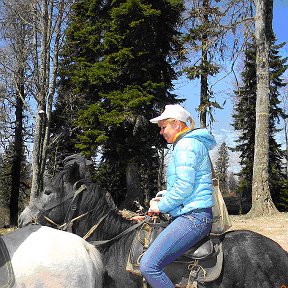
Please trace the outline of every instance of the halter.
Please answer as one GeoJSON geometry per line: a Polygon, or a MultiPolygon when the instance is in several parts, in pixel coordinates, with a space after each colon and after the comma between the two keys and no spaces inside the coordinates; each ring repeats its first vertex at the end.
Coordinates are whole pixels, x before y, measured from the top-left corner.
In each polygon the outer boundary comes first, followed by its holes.
{"type": "MultiPolygon", "coordinates": [[[[47,221],[51,223],[61,230],[72,232],[72,228],[73,222],[80,219],[96,209],[96,208],[90,210],[74,218],[73,217],[76,210],[77,206],[74,202],[78,195],[87,190],[87,185],[83,184],[75,191],[77,184],[84,180],[78,180],[73,186],[72,192],[63,197],[61,201],[59,199],[55,199],[48,205],[44,209],[43,203],[40,203],[40,207],[34,202],[28,205],[28,209],[34,206],[45,219],[47,221]],[[64,223],[60,225],[56,223],[48,217],[43,214],[46,212],[71,199],[72,197],[72,201],[66,213],[64,223]]],[[[160,227],[167,226],[169,222],[163,223],[152,223],[150,222],[152,218],[150,216],[146,216],[144,220],[136,223],[109,240],[89,241],[89,243],[94,245],[98,247],[120,238],[136,229],[145,223],[149,223],[153,227],[162,226],[160,227]]],[[[94,225],[91,228],[82,238],[87,240],[91,235],[98,227],[108,216],[112,210],[110,210],[100,218],[98,222],[94,225]]],[[[37,219],[34,221],[37,223],[37,219]]]]}
{"type": "MultiPolygon", "coordinates": [[[[74,184],[71,192],[61,199],[57,198],[52,201],[45,207],[44,208],[43,202],[38,203],[33,202],[28,205],[28,208],[31,212],[31,208],[34,207],[38,210],[40,215],[43,215],[44,219],[49,222],[56,226],[59,229],[63,230],[67,230],[68,225],[72,223],[76,218],[72,219],[73,216],[77,207],[74,203],[77,196],[88,188],[85,186],[87,185],[83,184],[75,191],[77,184],[78,184],[84,180],[81,179],[74,184]],[[64,220],[64,224],[60,225],[56,223],[48,217],[44,215],[44,213],[51,210],[59,205],[64,203],[71,199],[72,199],[71,203],[66,213],[64,220]]],[[[77,217],[77,218],[78,219],[84,216],[90,212],[90,211],[86,213],[77,217]]],[[[37,223],[37,217],[34,222],[37,223]]]]}
{"type": "MultiPolygon", "coordinates": [[[[82,218],[96,209],[96,208],[90,210],[78,216],[73,218],[74,215],[77,208],[77,204],[74,204],[76,198],[81,193],[87,190],[87,185],[83,184],[75,191],[77,185],[83,180],[78,180],[73,186],[73,191],[68,194],[60,201],[56,199],[45,208],[44,208],[42,203],[41,207],[37,207],[36,203],[31,203],[28,207],[30,210],[32,205],[37,208],[37,209],[43,216],[46,221],[51,223],[56,226],[57,229],[65,231],[72,232],[73,222],[82,218]],[[71,199],[73,198],[64,218],[64,223],[60,225],[56,223],[48,217],[44,215],[44,212],[48,211],[67,201],[71,199]]],[[[94,225],[91,228],[83,237],[85,240],[91,236],[91,235],[98,227],[103,221],[109,215],[111,211],[109,211],[101,217],[99,221],[94,225]]],[[[116,237],[116,239],[121,237],[130,231],[127,231],[126,233],[119,235],[120,237],[116,237]]],[[[107,241],[102,241],[104,244],[112,240],[107,241]]],[[[35,221],[37,224],[37,219],[35,221]]]]}

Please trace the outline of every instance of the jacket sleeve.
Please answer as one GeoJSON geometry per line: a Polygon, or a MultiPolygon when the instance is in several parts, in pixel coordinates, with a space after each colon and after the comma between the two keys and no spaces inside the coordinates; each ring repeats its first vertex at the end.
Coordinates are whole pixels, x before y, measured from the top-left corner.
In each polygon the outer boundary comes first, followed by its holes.
{"type": "Polygon", "coordinates": [[[183,203],[185,199],[193,193],[193,188],[194,188],[196,168],[199,156],[199,140],[184,140],[184,139],[178,142],[172,154],[174,166],[174,179],[172,185],[169,185],[167,192],[164,197],[160,200],[158,204],[159,210],[163,213],[167,213],[183,203]]]}

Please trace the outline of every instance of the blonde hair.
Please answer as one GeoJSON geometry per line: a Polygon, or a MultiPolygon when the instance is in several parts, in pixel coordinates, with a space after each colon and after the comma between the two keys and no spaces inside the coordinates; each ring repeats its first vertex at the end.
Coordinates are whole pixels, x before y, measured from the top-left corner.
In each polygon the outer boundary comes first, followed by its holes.
{"type": "Polygon", "coordinates": [[[190,128],[193,129],[195,128],[195,122],[192,117],[189,116],[187,120],[187,122],[188,120],[190,124],[190,128]]]}
{"type": "MultiPolygon", "coordinates": [[[[188,122],[189,120],[190,128],[192,131],[195,127],[195,123],[192,117],[189,116],[187,119],[188,122]]],[[[169,122],[169,123],[177,120],[186,125],[187,127],[186,123],[178,119],[172,118],[167,118],[169,119],[165,119],[165,121],[169,122]]]]}

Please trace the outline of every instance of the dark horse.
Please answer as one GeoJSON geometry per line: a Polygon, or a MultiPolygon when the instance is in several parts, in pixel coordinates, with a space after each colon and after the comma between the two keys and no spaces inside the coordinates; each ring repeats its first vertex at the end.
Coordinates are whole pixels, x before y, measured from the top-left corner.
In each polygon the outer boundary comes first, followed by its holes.
{"type": "MultiPolygon", "coordinates": [[[[87,241],[111,239],[136,223],[121,216],[108,193],[102,190],[97,184],[85,181],[85,190],[75,195],[73,191],[77,190],[83,182],[78,163],[74,163],[58,174],[35,203],[26,208],[21,214],[19,225],[24,226],[33,219],[44,225],[50,223],[44,215],[50,218],[54,223],[59,224],[76,217],[82,215],[74,221],[71,230],[82,238],[88,231],[92,232],[87,241]],[[95,230],[90,230],[95,225],[95,230]],[[72,197],[74,200],[71,206],[72,197]]],[[[245,288],[288,287],[288,253],[272,240],[255,232],[241,230],[224,233],[221,238],[224,254],[223,270],[220,276],[216,281],[205,283],[205,287],[245,288]]],[[[135,230],[119,238],[100,247],[100,250],[103,254],[105,273],[103,287],[107,288],[114,287],[125,287],[136,288],[142,287],[142,278],[125,271],[129,250],[136,233],[135,230]]]]}

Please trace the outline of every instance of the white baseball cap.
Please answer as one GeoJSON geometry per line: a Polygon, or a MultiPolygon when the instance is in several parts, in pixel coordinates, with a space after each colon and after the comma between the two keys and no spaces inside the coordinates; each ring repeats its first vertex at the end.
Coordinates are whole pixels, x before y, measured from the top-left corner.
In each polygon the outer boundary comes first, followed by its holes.
{"type": "Polygon", "coordinates": [[[162,120],[168,119],[170,118],[179,120],[185,123],[187,123],[186,122],[190,116],[190,113],[181,106],[179,104],[175,104],[173,105],[166,105],[165,108],[164,112],[159,116],[150,120],[150,122],[155,124],[162,120]]]}

